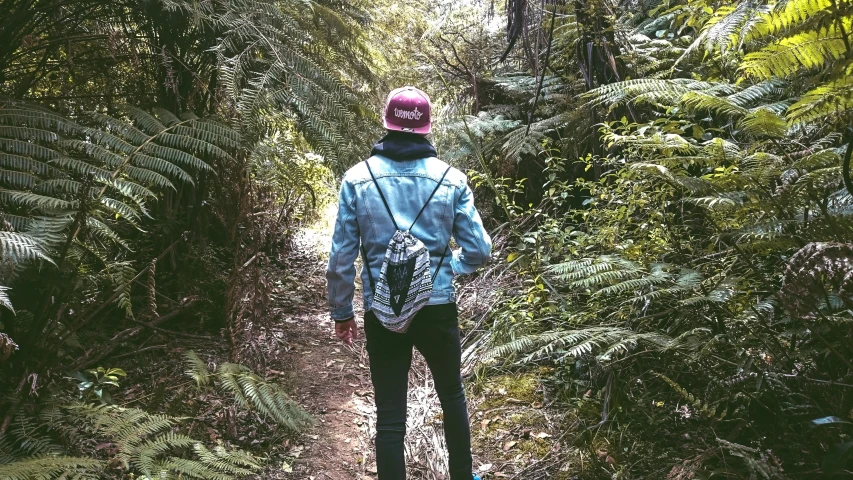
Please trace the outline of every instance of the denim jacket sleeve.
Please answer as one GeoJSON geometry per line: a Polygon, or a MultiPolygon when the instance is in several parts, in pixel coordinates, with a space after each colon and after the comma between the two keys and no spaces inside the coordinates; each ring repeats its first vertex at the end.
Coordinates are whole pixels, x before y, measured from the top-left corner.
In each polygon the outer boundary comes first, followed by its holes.
{"type": "Polygon", "coordinates": [[[462,192],[456,206],[453,229],[453,236],[460,248],[452,252],[451,267],[455,275],[465,275],[473,273],[481,266],[487,263],[491,257],[492,241],[484,227],[480,216],[474,204],[473,192],[465,181],[462,187],[462,192]]]}
{"type": "Polygon", "coordinates": [[[345,178],[342,184],[339,200],[339,208],[332,240],[333,247],[331,251],[326,275],[327,281],[327,296],[332,319],[336,321],[348,320],[354,316],[353,299],[355,287],[354,282],[356,273],[355,261],[359,254],[360,236],[355,202],[356,198],[355,189],[352,183],[345,178]]]}

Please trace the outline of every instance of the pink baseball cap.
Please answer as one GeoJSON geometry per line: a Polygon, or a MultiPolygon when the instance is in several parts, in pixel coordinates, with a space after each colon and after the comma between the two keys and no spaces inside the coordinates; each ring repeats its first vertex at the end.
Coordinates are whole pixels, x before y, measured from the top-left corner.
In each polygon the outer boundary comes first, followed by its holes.
{"type": "Polygon", "coordinates": [[[407,86],[393,90],[387,97],[384,119],[385,129],[428,135],[431,131],[431,102],[429,96],[424,92],[412,86],[407,86]]]}

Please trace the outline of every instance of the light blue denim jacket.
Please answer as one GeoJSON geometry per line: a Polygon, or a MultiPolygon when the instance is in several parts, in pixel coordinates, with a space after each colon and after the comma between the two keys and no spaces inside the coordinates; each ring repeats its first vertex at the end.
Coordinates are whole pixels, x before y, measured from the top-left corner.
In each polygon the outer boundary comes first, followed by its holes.
{"type": "MultiPolygon", "coordinates": [[[[353,305],[355,269],[354,263],[360,252],[360,241],[368,254],[365,263],[369,265],[374,279],[378,279],[388,244],[395,230],[374,183],[364,163],[360,162],[345,174],[340,193],[338,214],[333,234],[331,252],[327,271],[328,297],[332,318],[338,322],[354,317],[353,305]]],[[[435,270],[452,234],[460,249],[448,253],[435,279],[429,305],[455,303],[456,297],[452,281],[455,275],[469,274],[490,260],[492,244],[474,204],[473,194],[467,183],[466,175],[452,167],[411,231],[429,249],[431,258],[431,273],[435,270]]],[[[401,230],[408,229],[449,165],[436,158],[398,161],[375,155],[368,160],[401,230]]],[[[366,269],[361,270],[365,311],[371,310],[373,294],[366,269]]]]}

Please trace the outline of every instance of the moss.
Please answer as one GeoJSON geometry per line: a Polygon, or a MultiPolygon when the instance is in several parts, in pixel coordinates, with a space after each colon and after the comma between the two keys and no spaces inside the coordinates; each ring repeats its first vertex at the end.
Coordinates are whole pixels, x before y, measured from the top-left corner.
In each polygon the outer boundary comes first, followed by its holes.
{"type": "Polygon", "coordinates": [[[484,390],[485,398],[479,405],[479,410],[484,411],[504,406],[511,403],[515,403],[519,402],[527,404],[533,404],[536,400],[536,389],[539,384],[539,380],[537,376],[533,374],[521,374],[517,375],[502,375],[489,380],[484,390]]]}
{"type": "Polygon", "coordinates": [[[542,439],[537,439],[532,439],[519,441],[515,448],[520,451],[532,455],[535,459],[540,459],[546,455],[552,448],[552,444],[542,439]]]}

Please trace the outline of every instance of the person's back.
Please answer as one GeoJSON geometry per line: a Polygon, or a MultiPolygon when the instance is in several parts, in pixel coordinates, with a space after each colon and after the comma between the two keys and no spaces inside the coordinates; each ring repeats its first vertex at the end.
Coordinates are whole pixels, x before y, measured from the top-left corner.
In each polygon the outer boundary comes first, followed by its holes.
{"type": "Polygon", "coordinates": [[[461,348],[452,278],[456,274],[471,274],[490,259],[491,241],[474,206],[473,197],[464,174],[436,158],[436,151],[424,136],[430,129],[430,104],[427,95],[411,86],[393,91],[386,106],[386,127],[390,132],[374,147],[371,157],[350,169],[343,179],[327,276],[330,311],[339,337],[349,344],[357,334],[352,303],[354,290],[355,260],[361,250],[365,267],[361,275],[364,288],[365,330],[377,408],[377,467],[380,480],[403,480],[405,476],[403,441],[405,430],[406,394],[413,347],[418,348],[431,370],[444,413],[445,432],[450,458],[451,480],[471,480],[470,429],[460,371],[461,348]],[[407,230],[428,249],[433,282],[428,304],[419,310],[404,333],[397,333],[384,327],[372,310],[375,282],[382,275],[390,240],[397,230],[407,230]],[[449,244],[451,235],[460,248],[450,253],[449,244]]]}
{"type": "MultiPolygon", "coordinates": [[[[344,177],[340,201],[345,209],[355,216],[358,232],[341,230],[333,238],[333,254],[340,252],[350,243],[358,244],[359,238],[366,253],[371,272],[362,271],[365,311],[370,310],[372,297],[370,276],[378,278],[389,241],[397,228],[408,230],[426,246],[430,253],[431,261],[430,271],[436,275],[430,304],[454,303],[456,295],[451,281],[455,274],[469,274],[489,259],[491,247],[490,240],[482,228],[465,175],[436,158],[432,147],[425,139],[405,138],[406,134],[391,133],[381,141],[375,155],[351,168],[344,177]],[[454,252],[447,250],[452,232],[460,248],[454,252]],[[393,220],[386,210],[379,192],[380,187],[393,214],[393,220]],[[441,187],[435,190],[436,184],[446,171],[441,187]],[[375,183],[367,167],[368,162],[376,179],[375,183]],[[416,224],[411,224],[424,208],[416,224]],[[423,158],[406,159],[417,154],[423,158]],[[441,262],[442,257],[446,252],[448,258],[441,262]],[[434,189],[435,194],[427,201],[434,189]],[[440,270],[435,273],[440,262],[440,270]]],[[[335,305],[341,305],[332,312],[340,319],[352,317],[347,296],[352,294],[349,290],[339,291],[338,285],[347,285],[344,277],[350,273],[340,267],[340,260],[334,257],[335,268],[329,268],[330,294],[335,305]]]]}

